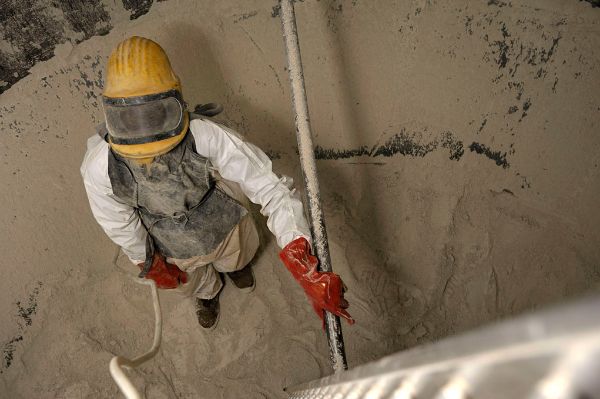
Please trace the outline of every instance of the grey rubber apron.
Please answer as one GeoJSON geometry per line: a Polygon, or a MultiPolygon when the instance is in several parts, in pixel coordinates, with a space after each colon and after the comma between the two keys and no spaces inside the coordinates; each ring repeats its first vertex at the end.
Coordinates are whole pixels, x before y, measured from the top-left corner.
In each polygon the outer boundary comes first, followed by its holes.
{"type": "Polygon", "coordinates": [[[196,153],[193,135],[189,130],[181,143],[166,154],[156,157],[150,164],[144,165],[118,155],[111,150],[108,157],[108,171],[114,195],[127,204],[135,208],[154,243],[163,255],[174,258],[183,259],[209,254],[214,251],[247,212],[243,206],[216,187],[209,171],[209,160],[196,153]]]}

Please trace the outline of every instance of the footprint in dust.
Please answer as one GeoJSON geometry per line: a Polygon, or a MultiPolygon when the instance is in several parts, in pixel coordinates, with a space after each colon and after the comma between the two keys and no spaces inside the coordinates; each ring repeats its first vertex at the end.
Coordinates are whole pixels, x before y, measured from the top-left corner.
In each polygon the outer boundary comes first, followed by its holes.
{"type": "Polygon", "coordinates": [[[220,316],[217,326],[211,330],[202,329],[198,324],[194,314],[194,306],[192,300],[183,300],[171,307],[163,322],[163,352],[168,348],[169,357],[178,374],[184,375],[191,369],[208,370],[212,373],[223,369],[234,362],[271,330],[270,312],[262,299],[258,295],[237,294],[226,290],[221,294],[220,307],[220,316]]]}

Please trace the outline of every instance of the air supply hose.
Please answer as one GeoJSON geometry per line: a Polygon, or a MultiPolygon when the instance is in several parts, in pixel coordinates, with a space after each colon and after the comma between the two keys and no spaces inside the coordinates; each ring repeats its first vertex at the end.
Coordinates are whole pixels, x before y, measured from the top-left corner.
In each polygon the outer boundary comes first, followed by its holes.
{"type": "Polygon", "coordinates": [[[135,368],[154,357],[158,351],[161,343],[162,327],[162,318],[158,292],[156,284],[153,280],[139,278],[128,275],[116,265],[120,250],[118,250],[115,256],[113,263],[117,268],[117,270],[125,275],[137,283],[149,286],[151,290],[155,319],[154,337],[152,347],[145,353],[133,359],[129,359],[121,356],[114,356],[109,363],[109,372],[121,391],[127,399],[142,399],[139,392],[125,373],[124,368],[131,369],[135,368]]]}

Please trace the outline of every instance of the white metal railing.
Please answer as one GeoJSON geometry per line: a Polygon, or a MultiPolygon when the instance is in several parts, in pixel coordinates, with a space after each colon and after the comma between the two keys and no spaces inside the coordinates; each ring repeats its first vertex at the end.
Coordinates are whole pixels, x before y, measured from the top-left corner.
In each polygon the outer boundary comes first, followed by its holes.
{"type": "Polygon", "coordinates": [[[486,399],[507,398],[547,399],[600,399],[600,296],[506,321],[478,330],[389,356],[374,362],[312,382],[288,389],[289,398],[298,399],[321,398],[325,399],[358,398],[378,399],[389,398],[400,399],[423,398],[447,399],[478,398],[486,399]]]}

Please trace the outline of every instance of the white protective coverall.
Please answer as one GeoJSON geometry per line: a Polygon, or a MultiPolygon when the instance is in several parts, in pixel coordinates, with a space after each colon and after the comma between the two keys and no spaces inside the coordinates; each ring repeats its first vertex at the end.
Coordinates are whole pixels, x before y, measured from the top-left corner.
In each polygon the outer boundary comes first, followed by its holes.
{"type": "MultiPolygon", "coordinates": [[[[281,249],[296,238],[303,237],[310,241],[310,233],[299,196],[292,187],[293,182],[291,178],[284,176],[280,178],[272,171],[272,163],[266,154],[253,144],[246,142],[235,132],[223,126],[206,119],[195,119],[190,122],[190,131],[194,138],[197,153],[208,159],[215,172],[227,181],[237,183],[245,196],[254,203],[261,205],[261,213],[268,217],[267,226],[274,235],[281,249]]],[[[81,168],[81,172],[93,215],[110,239],[118,245],[134,264],[138,264],[144,261],[146,256],[146,229],[142,223],[135,208],[125,204],[114,195],[108,171],[108,154],[111,146],[98,135],[88,138],[87,149],[81,168]]],[[[208,264],[215,259],[190,259],[186,260],[166,259],[188,272],[196,272],[183,290],[179,290],[186,294],[193,294],[204,299],[212,298],[221,289],[221,282],[213,268],[208,264]]],[[[243,221],[237,228],[249,220],[243,221]]]]}

